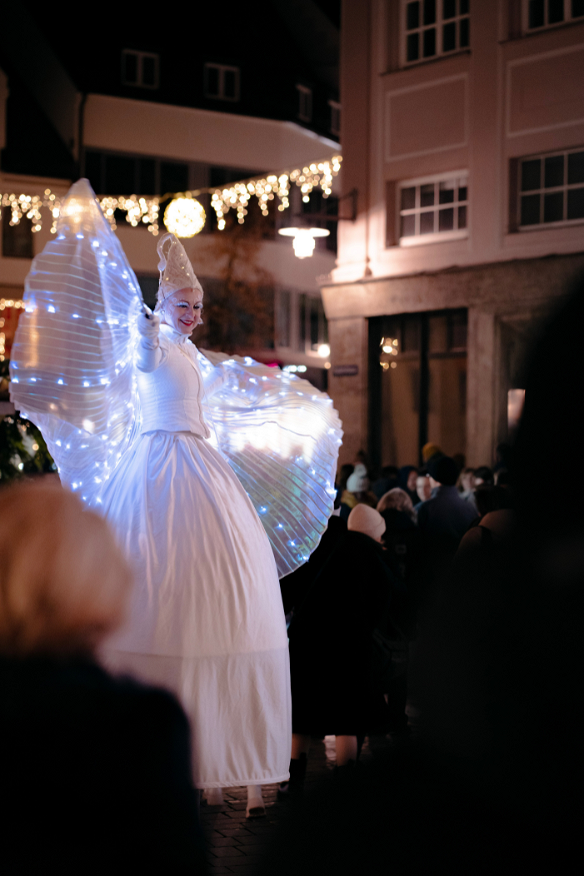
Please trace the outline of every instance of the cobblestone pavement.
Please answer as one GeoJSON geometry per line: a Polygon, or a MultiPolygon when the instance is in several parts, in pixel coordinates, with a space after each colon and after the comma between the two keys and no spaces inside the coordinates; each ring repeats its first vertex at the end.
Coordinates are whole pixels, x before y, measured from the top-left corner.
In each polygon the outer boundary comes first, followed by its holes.
{"type": "MultiPolygon", "coordinates": [[[[207,838],[210,873],[214,876],[233,874],[237,876],[252,876],[287,806],[276,801],[277,785],[264,785],[263,794],[267,815],[256,819],[245,819],[246,788],[225,789],[224,794],[224,804],[220,806],[201,805],[201,822],[207,838]]],[[[306,790],[335,766],[334,737],[326,737],[325,740],[313,740],[310,749],[306,780],[306,790]]],[[[370,746],[366,740],[361,756],[363,762],[371,757],[370,746]]]]}

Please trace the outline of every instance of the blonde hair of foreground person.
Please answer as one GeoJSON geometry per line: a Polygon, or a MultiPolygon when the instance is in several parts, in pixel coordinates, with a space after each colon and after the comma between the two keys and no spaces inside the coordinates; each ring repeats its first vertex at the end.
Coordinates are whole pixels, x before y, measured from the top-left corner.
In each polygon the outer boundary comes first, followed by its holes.
{"type": "Polygon", "coordinates": [[[0,653],[16,657],[38,654],[59,656],[92,655],[102,639],[123,621],[132,578],[130,569],[104,520],[92,512],[85,510],[77,497],[59,486],[40,483],[9,486],[0,492],[0,653]]]}

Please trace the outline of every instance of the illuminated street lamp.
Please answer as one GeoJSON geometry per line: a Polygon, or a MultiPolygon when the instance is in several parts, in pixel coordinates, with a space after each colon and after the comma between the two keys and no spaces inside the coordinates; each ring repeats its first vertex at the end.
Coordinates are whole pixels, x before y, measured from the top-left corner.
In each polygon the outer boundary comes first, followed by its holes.
{"type": "Polygon", "coordinates": [[[302,259],[312,256],[315,246],[315,238],[329,236],[330,232],[328,229],[318,228],[308,228],[288,227],[279,229],[279,234],[286,236],[293,237],[293,246],[296,257],[302,259]]]}

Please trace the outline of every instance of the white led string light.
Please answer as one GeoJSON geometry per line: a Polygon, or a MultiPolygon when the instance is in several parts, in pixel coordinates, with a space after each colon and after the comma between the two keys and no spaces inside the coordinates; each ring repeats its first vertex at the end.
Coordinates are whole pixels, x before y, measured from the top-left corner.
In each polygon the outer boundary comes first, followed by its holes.
{"type": "MultiPolygon", "coordinates": [[[[236,210],[238,223],[242,225],[248,212],[247,206],[251,197],[256,197],[263,216],[268,216],[270,200],[279,199],[278,210],[282,212],[289,207],[290,186],[295,185],[301,189],[303,202],[309,202],[312,189],[319,188],[326,199],[332,192],[333,180],[340,170],[342,158],[337,154],[331,158],[288,171],[233,183],[223,188],[208,188],[176,194],[169,193],[161,197],[125,196],[106,196],[97,198],[112,230],[116,230],[115,212],[119,210],[126,213],[126,222],[134,228],[143,223],[155,237],[159,232],[159,215],[161,202],[171,200],[168,209],[180,201],[192,199],[191,211],[195,210],[198,215],[197,221],[189,224],[189,237],[199,232],[204,225],[204,210],[196,200],[196,196],[205,193],[211,194],[211,204],[216,214],[219,231],[225,229],[225,215],[232,209],[236,210]],[[192,231],[196,224],[200,226],[197,231],[192,231]]],[[[61,205],[62,197],[47,188],[40,194],[0,192],[0,206],[10,208],[11,214],[9,225],[18,225],[23,216],[31,221],[33,234],[40,231],[43,225],[44,213],[48,212],[51,220],[51,233],[55,233],[61,205]]]]}

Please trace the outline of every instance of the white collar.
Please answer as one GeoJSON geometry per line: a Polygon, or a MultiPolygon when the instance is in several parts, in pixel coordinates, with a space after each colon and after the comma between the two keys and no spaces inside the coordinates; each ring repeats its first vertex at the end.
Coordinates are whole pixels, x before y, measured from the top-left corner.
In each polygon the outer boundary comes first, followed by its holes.
{"type": "Polygon", "coordinates": [[[176,330],[171,326],[165,323],[160,323],[160,330],[163,335],[171,344],[182,345],[189,343],[189,337],[176,330]]]}

